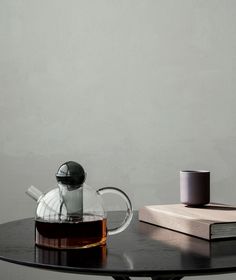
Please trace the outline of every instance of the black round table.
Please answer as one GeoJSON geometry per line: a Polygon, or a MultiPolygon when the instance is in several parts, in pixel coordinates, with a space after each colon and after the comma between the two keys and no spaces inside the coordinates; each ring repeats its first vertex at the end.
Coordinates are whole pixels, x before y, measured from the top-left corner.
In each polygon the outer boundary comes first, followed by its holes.
{"type": "MultiPolygon", "coordinates": [[[[133,276],[140,277],[150,277],[154,280],[161,279],[176,280],[188,276],[228,273],[236,272],[236,240],[215,241],[211,242],[172,231],[138,221],[137,212],[135,212],[133,220],[128,228],[120,234],[108,237],[107,245],[90,249],[70,250],[57,250],[40,248],[34,245],[34,218],[29,218],[10,222],[0,225],[0,259],[6,261],[18,264],[37,268],[78,274],[101,275],[111,276],[117,280],[126,280],[133,276]]],[[[114,211],[113,215],[118,219],[121,214],[114,211]]]]}

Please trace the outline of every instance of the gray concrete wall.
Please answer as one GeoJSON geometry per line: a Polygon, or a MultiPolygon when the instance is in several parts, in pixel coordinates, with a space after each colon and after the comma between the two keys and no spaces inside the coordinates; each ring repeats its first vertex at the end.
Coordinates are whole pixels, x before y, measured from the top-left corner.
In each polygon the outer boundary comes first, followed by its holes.
{"type": "MultiPolygon", "coordinates": [[[[235,144],[236,136],[236,98],[235,94],[236,42],[236,1],[198,0],[117,1],[111,0],[89,1],[83,0],[71,1],[0,0],[0,176],[1,180],[0,213],[0,223],[33,215],[35,204],[24,193],[29,184],[34,184],[44,190],[55,186],[55,172],[59,164],[67,160],[74,160],[83,164],[88,173],[87,183],[95,186],[114,185],[123,188],[129,195],[136,209],[145,204],[172,203],[179,201],[179,169],[208,169],[212,171],[211,200],[235,204],[236,154],[235,144]]],[[[0,262],[1,279],[91,279],[84,277],[34,270],[0,262]]],[[[234,279],[231,274],[227,279],[234,279]]]]}

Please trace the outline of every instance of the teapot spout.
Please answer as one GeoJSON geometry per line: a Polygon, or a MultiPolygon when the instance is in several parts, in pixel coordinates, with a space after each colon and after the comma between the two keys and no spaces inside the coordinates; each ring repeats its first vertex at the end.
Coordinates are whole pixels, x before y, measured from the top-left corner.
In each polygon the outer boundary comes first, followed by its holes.
{"type": "Polygon", "coordinates": [[[39,199],[43,194],[39,189],[32,185],[26,190],[26,194],[30,197],[36,201],[40,200],[39,199]]]}

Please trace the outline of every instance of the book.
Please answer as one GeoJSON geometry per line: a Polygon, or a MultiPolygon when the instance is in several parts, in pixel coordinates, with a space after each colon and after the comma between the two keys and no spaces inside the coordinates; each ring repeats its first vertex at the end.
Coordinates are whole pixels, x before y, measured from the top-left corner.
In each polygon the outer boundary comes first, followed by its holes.
{"type": "Polygon", "coordinates": [[[207,259],[211,258],[218,259],[228,257],[235,257],[236,253],[236,239],[225,239],[217,240],[217,242],[209,242],[209,240],[204,239],[195,237],[172,230],[142,222],[143,223],[139,223],[137,229],[139,233],[143,234],[152,240],[156,240],[159,243],[163,243],[171,248],[177,248],[182,256],[186,255],[189,257],[189,253],[197,258],[199,256],[204,257],[207,259]]]}
{"type": "Polygon", "coordinates": [[[229,205],[214,203],[212,203],[202,207],[190,207],[183,204],[154,205],[144,206],[139,211],[139,220],[145,222],[173,230],[190,235],[209,240],[221,239],[228,238],[232,238],[236,237],[236,207],[229,205]]]}

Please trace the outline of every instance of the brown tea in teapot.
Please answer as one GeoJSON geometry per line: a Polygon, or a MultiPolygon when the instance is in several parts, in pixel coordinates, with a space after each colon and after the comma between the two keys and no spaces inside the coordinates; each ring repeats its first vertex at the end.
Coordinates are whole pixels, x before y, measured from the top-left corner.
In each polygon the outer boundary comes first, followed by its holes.
{"type": "Polygon", "coordinates": [[[86,248],[105,244],[107,235],[107,220],[103,218],[94,216],[95,217],[88,216],[84,216],[82,221],[76,222],[64,222],[62,223],[58,222],[56,223],[46,222],[43,220],[35,220],[35,241],[36,245],[40,246],[53,248],[60,249],[67,249],[86,248]]]}

